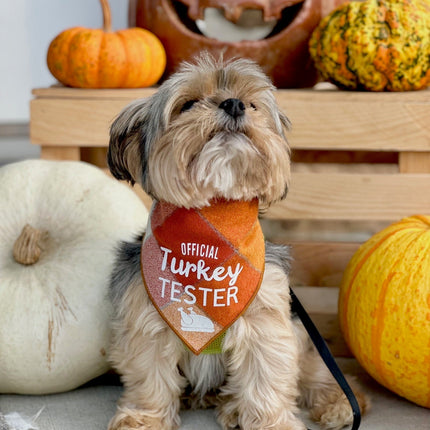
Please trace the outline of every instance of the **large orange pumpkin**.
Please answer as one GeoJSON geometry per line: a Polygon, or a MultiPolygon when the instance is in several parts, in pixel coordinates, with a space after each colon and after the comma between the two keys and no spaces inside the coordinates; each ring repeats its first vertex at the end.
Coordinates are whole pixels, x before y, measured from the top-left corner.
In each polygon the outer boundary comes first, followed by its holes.
{"type": "Polygon", "coordinates": [[[398,394],[424,407],[430,407],[430,216],[412,216],[393,224],[375,235],[360,247],[350,262],[345,272],[340,291],[339,306],[340,324],[347,343],[355,356],[368,373],[384,386],[398,394]]]}
{"type": "Polygon", "coordinates": [[[104,21],[103,29],[91,29],[80,27],[76,27],[68,29],[59,34],[50,44],[47,56],[47,62],[50,72],[64,85],[83,88],[133,88],[150,86],[156,83],[163,74],[166,63],[166,56],[164,48],[158,38],[147,30],[139,28],[133,28],[112,32],[111,27],[111,15],[108,0],[99,0],[102,6],[104,21]]]}

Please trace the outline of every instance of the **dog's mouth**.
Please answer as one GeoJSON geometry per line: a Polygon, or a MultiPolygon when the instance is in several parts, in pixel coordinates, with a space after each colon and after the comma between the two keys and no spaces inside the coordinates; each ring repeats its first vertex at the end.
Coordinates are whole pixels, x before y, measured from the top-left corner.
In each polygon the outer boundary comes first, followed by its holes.
{"type": "Polygon", "coordinates": [[[267,39],[276,35],[288,27],[297,17],[303,8],[304,0],[274,0],[270,2],[262,0],[231,0],[227,2],[221,2],[217,0],[171,0],[171,4],[178,18],[187,29],[200,36],[226,42],[253,41],[267,39]]]}
{"type": "Polygon", "coordinates": [[[249,120],[246,116],[239,118],[235,119],[228,116],[224,114],[222,120],[218,122],[218,128],[214,132],[212,138],[219,134],[226,135],[233,135],[242,136],[243,138],[250,139],[250,133],[251,125],[249,120]]]}

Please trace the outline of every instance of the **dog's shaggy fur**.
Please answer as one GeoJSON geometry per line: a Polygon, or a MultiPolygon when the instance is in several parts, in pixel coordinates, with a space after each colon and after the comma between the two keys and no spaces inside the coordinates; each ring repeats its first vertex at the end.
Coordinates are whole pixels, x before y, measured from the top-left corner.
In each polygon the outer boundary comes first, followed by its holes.
{"type": "MultiPolygon", "coordinates": [[[[266,243],[266,261],[263,279],[259,292],[247,310],[228,330],[223,342],[223,353],[218,355],[195,355],[187,349],[154,308],[143,285],[140,270],[141,241],[124,244],[120,252],[116,269],[112,277],[111,293],[116,310],[110,359],[116,370],[121,374],[125,389],[116,414],[109,424],[109,430],[141,429],[170,430],[179,427],[180,398],[187,386],[191,386],[194,407],[216,403],[219,422],[224,429],[260,430],[264,429],[293,430],[306,429],[296,414],[299,404],[308,407],[313,418],[327,428],[340,428],[353,421],[349,403],[317,354],[301,324],[291,313],[288,277],[288,249],[266,243]],[[216,391],[215,397],[206,395],[216,391]]],[[[289,148],[285,136],[288,120],[278,109],[272,84],[255,64],[247,60],[238,60],[225,63],[203,56],[194,64],[186,64],[150,98],[136,101],[124,109],[112,126],[108,160],[111,171],[116,178],[140,183],[153,198],[186,208],[201,207],[218,197],[234,200],[249,200],[258,197],[262,209],[285,197],[290,174],[289,148]]],[[[356,394],[363,411],[367,406],[366,397],[356,390],[356,394]]]]}

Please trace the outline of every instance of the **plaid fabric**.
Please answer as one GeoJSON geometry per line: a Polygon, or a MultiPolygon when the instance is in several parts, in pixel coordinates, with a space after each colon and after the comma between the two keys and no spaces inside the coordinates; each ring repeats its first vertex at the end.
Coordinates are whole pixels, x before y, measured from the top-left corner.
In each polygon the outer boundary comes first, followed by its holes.
{"type": "Polygon", "coordinates": [[[164,202],[156,202],[151,211],[150,220],[142,247],[142,276],[150,298],[160,314],[188,347],[197,355],[219,336],[244,312],[255,296],[261,283],[264,267],[264,239],[258,219],[258,200],[248,202],[216,200],[210,206],[199,209],[183,209],[164,202]]]}

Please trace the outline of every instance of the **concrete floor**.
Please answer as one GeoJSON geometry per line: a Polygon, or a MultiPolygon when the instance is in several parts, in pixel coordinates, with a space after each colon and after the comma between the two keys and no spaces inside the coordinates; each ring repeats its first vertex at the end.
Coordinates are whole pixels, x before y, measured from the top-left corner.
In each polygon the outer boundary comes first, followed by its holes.
{"type": "MultiPolygon", "coordinates": [[[[39,416],[34,422],[35,428],[42,430],[106,430],[108,422],[115,412],[116,402],[122,391],[122,387],[116,377],[112,376],[100,378],[85,386],[70,392],[52,395],[36,396],[0,395],[0,411],[5,415],[15,412],[27,417],[33,417],[42,410],[39,416]]],[[[360,429],[365,430],[430,430],[430,410],[415,405],[399,397],[382,387],[369,377],[354,359],[338,359],[340,366],[345,373],[356,375],[359,381],[372,400],[372,410],[363,417],[360,429]]],[[[183,411],[181,415],[182,421],[181,430],[221,430],[215,419],[213,409],[202,411],[183,411]]],[[[320,427],[306,418],[306,411],[302,411],[303,418],[309,429],[316,430],[320,427]]],[[[12,430],[6,426],[5,430],[12,430]]]]}

